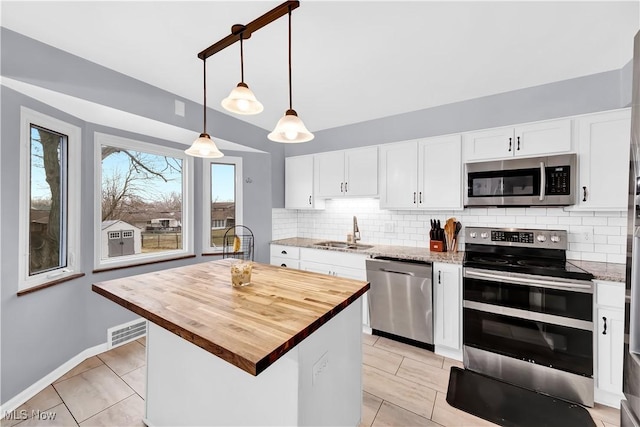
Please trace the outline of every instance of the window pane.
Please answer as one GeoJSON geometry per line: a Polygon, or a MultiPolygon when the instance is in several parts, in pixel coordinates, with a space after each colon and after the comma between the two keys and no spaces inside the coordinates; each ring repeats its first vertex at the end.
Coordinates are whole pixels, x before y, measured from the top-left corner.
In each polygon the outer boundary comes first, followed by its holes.
{"type": "Polygon", "coordinates": [[[66,255],[64,246],[66,217],[66,169],[65,162],[67,137],[63,135],[32,125],[30,129],[30,207],[29,230],[29,276],[56,268],[66,267],[66,255]]]}
{"type": "Polygon", "coordinates": [[[102,189],[101,258],[106,259],[123,256],[134,256],[140,254],[164,252],[182,249],[183,245],[182,216],[182,159],[147,153],[130,149],[102,145],[102,189]]]}
{"type": "Polygon", "coordinates": [[[222,242],[224,233],[227,228],[235,225],[236,212],[235,169],[235,164],[228,164],[212,163],[211,169],[211,246],[222,246],[222,242]]]}

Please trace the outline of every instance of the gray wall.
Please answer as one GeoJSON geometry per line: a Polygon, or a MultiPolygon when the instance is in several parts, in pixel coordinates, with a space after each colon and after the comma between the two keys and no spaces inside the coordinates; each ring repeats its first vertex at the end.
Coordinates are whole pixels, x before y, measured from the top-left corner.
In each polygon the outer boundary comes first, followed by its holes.
{"type": "MultiPolygon", "coordinates": [[[[7,88],[1,87],[1,127],[0,166],[2,203],[0,207],[2,221],[1,238],[2,267],[0,271],[0,316],[2,343],[0,347],[1,371],[0,402],[4,403],[50,372],[87,348],[106,342],[106,329],[135,318],[133,314],[91,291],[92,283],[130,275],[211,260],[199,255],[193,259],[170,262],[93,274],[93,248],[94,148],[93,133],[98,131],[154,144],[184,149],[183,145],[85,122],[7,88]],[[83,130],[81,181],[81,243],[82,253],[81,270],[86,276],[56,286],[18,297],[18,241],[22,236],[18,236],[19,165],[18,158],[20,137],[20,106],[24,106],[78,126],[83,130]]],[[[252,228],[256,236],[256,261],[269,262],[268,244],[271,239],[271,166],[271,154],[226,151],[228,155],[242,157],[244,176],[251,178],[251,183],[243,183],[244,224],[252,228]]],[[[205,232],[202,224],[204,207],[202,201],[203,169],[201,160],[196,158],[194,170],[194,218],[195,252],[200,255],[202,248],[200,236],[205,232]]]]}
{"type": "Polygon", "coordinates": [[[622,69],[493,95],[421,110],[321,131],[315,133],[315,139],[310,143],[286,146],[285,157],[407,140],[542,120],[620,108],[630,104],[631,84],[631,68],[629,64],[622,69]]]}

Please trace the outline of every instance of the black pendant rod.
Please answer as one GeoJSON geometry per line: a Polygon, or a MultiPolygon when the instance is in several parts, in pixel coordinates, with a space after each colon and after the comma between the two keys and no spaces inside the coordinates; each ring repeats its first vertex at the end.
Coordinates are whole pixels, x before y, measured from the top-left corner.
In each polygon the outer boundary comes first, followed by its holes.
{"type": "Polygon", "coordinates": [[[244,83],[244,73],[243,54],[243,33],[240,33],[240,43],[241,63],[241,82],[244,83]]]}
{"type": "Polygon", "coordinates": [[[206,134],[207,132],[206,120],[207,116],[207,105],[206,98],[207,94],[206,85],[206,58],[204,58],[203,61],[203,77],[204,75],[203,84],[203,90],[204,94],[203,99],[203,133],[206,134]]]}
{"type": "Polygon", "coordinates": [[[241,37],[245,39],[250,38],[252,33],[260,29],[295,9],[299,6],[299,1],[287,1],[267,12],[249,23],[245,25],[233,25],[231,34],[220,40],[209,47],[198,53],[198,57],[203,60],[211,56],[240,40],[241,37]]]}
{"type": "Polygon", "coordinates": [[[292,59],[291,46],[291,7],[289,7],[288,16],[289,20],[288,27],[288,46],[289,50],[288,57],[288,61],[289,83],[289,110],[292,110],[292,62],[291,57],[292,59]]]}

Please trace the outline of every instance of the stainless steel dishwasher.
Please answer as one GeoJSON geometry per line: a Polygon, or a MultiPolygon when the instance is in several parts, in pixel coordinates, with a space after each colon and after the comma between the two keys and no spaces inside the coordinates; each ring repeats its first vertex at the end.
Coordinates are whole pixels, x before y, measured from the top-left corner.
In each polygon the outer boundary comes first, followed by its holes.
{"type": "Polygon", "coordinates": [[[431,263],[382,257],[366,260],[367,280],[371,283],[368,297],[369,305],[370,323],[374,334],[384,336],[428,348],[433,349],[433,306],[432,267],[431,263]]]}

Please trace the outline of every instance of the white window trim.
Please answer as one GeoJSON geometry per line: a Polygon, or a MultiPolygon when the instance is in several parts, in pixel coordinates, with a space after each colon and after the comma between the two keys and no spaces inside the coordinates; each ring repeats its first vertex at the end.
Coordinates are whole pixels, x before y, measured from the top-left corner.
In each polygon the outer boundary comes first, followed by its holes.
{"type": "Polygon", "coordinates": [[[210,237],[211,229],[211,164],[235,164],[236,214],[235,222],[238,226],[243,224],[243,182],[242,157],[224,156],[223,158],[217,159],[204,159],[204,172],[203,199],[204,203],[203,207],[204,211],[203,220],[204,218],[203,227],[203,253],[219,252],[222,251],[222,247],[212,246],[210,237]]]}
{"type": "Polygon", "coordinates": [[[180,150],[103,133],[94,132],[94,149],[95,153],[94,164],[95,177],[94,182],[94,269],[105,269],[114,268],[172,259],[182,256],[194,255],[192,210],[193,202],[193,158],[180,150]],[[153,154],[172,157],[181,159],[183,167],[182,186],[183,201],[182,224],[182,249],[158,253],[140,254],[128,256],[122,256],[111,259],[101,259],[101,227],[102,209],[101,205],[102,183],[102,168],[101,145],[106,145],[153,154]]]}
{"type": "Polygon", "coordinates": [[[50,282],[66,278],[80,272],[80,205],[81,181],[80,176],[81,160],[82,132],[79,127],[43,114],[25,107],[21,107],[20,117],[20,166],[19,227],[19,291],[26,290],[50,282]],[[29,260],[30,200],[31,128],[32,124],[63,134],[67,136],[67,215],[66,236],[67,266],[29,276],[29,260]]]}

